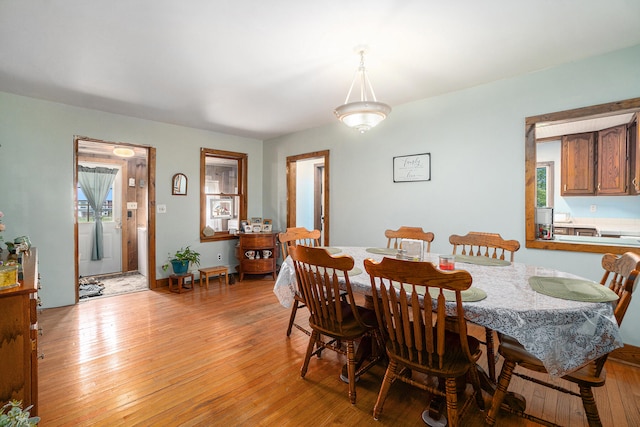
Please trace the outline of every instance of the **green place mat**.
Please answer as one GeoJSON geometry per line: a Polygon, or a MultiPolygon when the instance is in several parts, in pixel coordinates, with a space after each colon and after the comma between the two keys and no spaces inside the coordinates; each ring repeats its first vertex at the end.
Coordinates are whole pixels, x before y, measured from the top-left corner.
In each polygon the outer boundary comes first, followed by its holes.
{"type": "MultiPolygon", "coordinates": [[[[486,292],[481,289],[474,287],[470,287],[470,288],[461,292],[462,302],[473,302],[482,300],[486,298],[487,296],[486,292]]],[[[444,289],[443,292],[446,301],[455,301],[455,293],[456,292],[444,289]]],[[[435,288],[430,288],[429,293],[432,299],[437,299],[439,295],[439,289],[435,288]]],[[[425,286],[415,286],[419,294],[424,295],[425,293],[425,286]]],[[[411,292],[412,286],[404,283],[404,287],[407,292],[411,292]]]]}
{"type": "Polygon", "coordinates": [[[332,247],[319,246],[319,248],[322,248],[326,250],[330,253],[328,254],[337,254],[341,252],[342,252],[342,250],[338,248],[332,247]]]}
{"type": "Polygon", "coordinates": [[[370,253],[384,255],[395,255],[398,253],[398,249],[388,248],[367,248],[366,251],[370,253]]]}
{"type": "Polygon", "coordinates": [[[481,256],[455,255],[455,261],[459,262],[479,265],[494,266],[506,266],[511,265],[511,261],[503,260],[481,256]]]}
{"type": "MultiPolygon", "coordinates": [[[[362,274],[363,270],[358,267],[354,267],[354,268],[350,270],[347,272],[349,276],[355,276],[361,274],[362,274]]],[[[339,277],[344,277],[344,274],[342,270],[336,270],[336,275],[339,277]]],[[[318,267],[321,269],[322,269],[322,267],[318,267]]]]}
{"type": "Polygon", "coordinates": [[[587,302],[604,302],[615,301],[619,298],[617,294],[605,286],[588,280],[554,277],[533,276],[529,278],[529,283],[533,290],[545,295],[568,300],[587,302]]]}

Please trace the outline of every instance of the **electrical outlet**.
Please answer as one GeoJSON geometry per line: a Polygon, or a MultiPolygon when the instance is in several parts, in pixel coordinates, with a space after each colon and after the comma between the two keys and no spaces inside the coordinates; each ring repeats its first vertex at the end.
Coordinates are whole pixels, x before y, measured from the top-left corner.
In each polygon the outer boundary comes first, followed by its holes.
{"type": "Polygon", "coordinates": [[[220,253],[218,255],[217,253],[217,258],[220,262],[222,259],[222,254],[220,253]]]}
{"type": "Polygon", "coordinates": [[[590,212],[592,212],[592,213],[597,211],[597,205],[593,204],[595,205],[590,205],[590,212]]]}

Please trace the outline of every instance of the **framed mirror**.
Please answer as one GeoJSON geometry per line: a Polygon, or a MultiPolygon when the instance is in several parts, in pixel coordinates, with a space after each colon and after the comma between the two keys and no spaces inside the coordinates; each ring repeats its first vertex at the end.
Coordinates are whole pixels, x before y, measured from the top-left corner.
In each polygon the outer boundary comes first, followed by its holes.
{"type": "Polygon", "coordinates": [[[640,97],[621,101],[530,117],[525,118],[525,206],[526,248],[601,253],[620,253],[640,250],[640,132],[637,121],[640,114],[640,97]],[[551,238],[541,237],[538,232],[540,219],[536,220],[536,213],[541,214],[541,210],[550,211],[553,219],[549,221],[553,230],[551,238]]]}
{"type": "Polygon", "coordinates": [[[187,195],[187,176],[181,173],[178,173],[173,176],[172,181],[172,195],[187,195]]]}

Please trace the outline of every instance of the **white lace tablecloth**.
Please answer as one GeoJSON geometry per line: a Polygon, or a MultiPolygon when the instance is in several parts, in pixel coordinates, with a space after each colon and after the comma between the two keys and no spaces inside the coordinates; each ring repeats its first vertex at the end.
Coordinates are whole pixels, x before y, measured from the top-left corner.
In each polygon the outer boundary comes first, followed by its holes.
{"type": "MultiPolygon", "coordinates": [[[[574,275],[551,269],[516,263],[506,266],[486,266],[457,262],[455,268],[469,271],[473,279],[472,285],[486,291],[487,298],[480,301],[463,303],[467,319],[475,323],[514,337],[531,353],[541,360],[550,374],[554,376],[562,376],[578,368],[586,363],[623,345],[611,303],[592,303],[572,301],[551,297],[535,292],[528,283],[529,276],[539,276],[581,278],[574,275]]],[[[371,296],[371,283],[363,264],[364,259],[369,258],[379,261],[384,255],[370,253],[363,247],[340,247],[341,253],[354,257],[355,265],[364,272],[349,276],[353,291],[371,296]]],[[[274,292],[283,306],[290,307],[296,290],[295,274],[291,260],[287,258],[283,263],[274,287],[274,292]]],[[[438,262],[438,254],[427,254],[425,261],[438,262]]]]}

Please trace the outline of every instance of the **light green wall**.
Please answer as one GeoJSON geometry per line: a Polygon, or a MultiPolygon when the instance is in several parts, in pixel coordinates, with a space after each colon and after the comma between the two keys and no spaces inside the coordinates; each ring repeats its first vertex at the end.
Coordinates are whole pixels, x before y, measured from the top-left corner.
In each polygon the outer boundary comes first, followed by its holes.
{"type": "Polygon", "coordinates": [[[167,259],[168,253],[188,244],[201,253],[202,265],[214,265],[219,263],[215,257],[219,252],[223,254],[223,264],[237,265],[233,249],[235,241],[199,243],[199,182],[200,148],[204,147],[248,153],[249,159],[249,216],[262,216],[262,141],[154,122],[22,97],[0,92],[0,210],[5,213],[3,221],[7,229],[3,234],[6,239],[28,234],[39,251],[39,265],[43,287],[40,293],[44,308],[74,304],[74,253],[73,146],[74,134],[105,140],[152,146],[157,148],[156,179],[156,203],[167,205],[167,214],[157,214],[156,230],[158,277],[168,276],[159,268],[167,259]],[[188,196],[171,196],[171,177],[178,172],[185,173],[189,179],[188,196]]]}
{"type": "MultiPolygon", "coordinates": [[[[388,119],[368,133],[358,134],[338,123],[269,140],[264,145],[265,174],[263,187],[264,215],[274,219],[275,226],[282,228],[286,225],[286,157],[326,149],[330,150],[330,244],[335,245],[375,246],[385,244],[384,230],[405,225],[420,226],[435,233],[432,252],[449,252],[448,235],[475,231],[499,232],[503,237],[518,239],[523,245],[515,258],[519,261],[565,270],[598,281],[601,277],[600,255],[583,253],[524,249],[524,117],[631,98],[640,97],[640,45],[628,49],[534,73],[395,107],[388,119]],[[419,153],[432,153],[432,180],[428,182],[392,183],[392,157],[419,153]]],[[[633,300],[622,329],[624,341],[640,347],[640,330],[634,326],[640,322],[640,296],[633,300]]],[[[384,82],[378,82],[378,91],[382,94],[384,82]]],[[[640,197],[636,197],[638,211],[640,216],[640,197]]]]}

